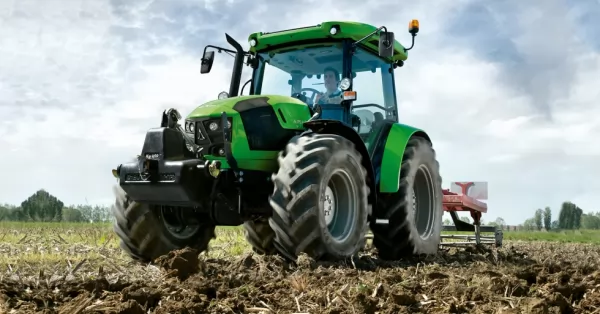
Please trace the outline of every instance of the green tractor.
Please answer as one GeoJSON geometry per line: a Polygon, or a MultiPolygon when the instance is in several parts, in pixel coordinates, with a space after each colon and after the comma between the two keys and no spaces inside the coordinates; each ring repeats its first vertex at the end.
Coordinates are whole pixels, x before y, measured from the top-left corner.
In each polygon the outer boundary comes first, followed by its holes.
{"type": "Polygon", "coordinates": [[[410,49],[401,45],[387,29],[361,23],[332,21],[313,26],[268,33],[261,32],[250,34],[248,51],[226,33],[226,39],[233,49],[206,45],[201,63],[201,74],[210,72],[216,51],[234,55],[234,63],[229,91],[220,93],[217,99],[199,106],[180,123],[181,114],[172,108],[163,113],[161,126],[147,131],[141,155],[134,161],[122,164],[112,172],[120,183],[115,187],[116,201],[113,209],[116,219],[114,229],[121,240],[121,246],[133,259],[148,262],[172,250],[191,247],[203,252],[214,237],[216,226],[243,226],[246,238],[256,252],[262,254],[279,254],[291,260],[303,252],[315,259],[339,260],[351,257],[364,247],[369,229],[380,258],[391,260],[414,254],[435,254],[439,246],[443,211],[441,177],[430,137],[423,130],[399,123],[394,70],[403,66],[418,30],[418,21],[412,20],[408,27],[413,39],[410,49]],[[240,89],[242,72],[245,66],[252,69],[251,77],[240,89]],[[319,90],[316,85],[324,85],[325,90],[319,90]]]}

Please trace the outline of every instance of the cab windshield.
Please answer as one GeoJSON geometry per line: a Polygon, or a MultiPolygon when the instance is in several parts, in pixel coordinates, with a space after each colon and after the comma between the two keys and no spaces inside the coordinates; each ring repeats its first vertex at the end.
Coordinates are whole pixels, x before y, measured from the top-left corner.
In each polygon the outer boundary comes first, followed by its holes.
{"type": "MultiPolygon", "coordinates": [[[[343,59],[344,53],[342,43],[333,43],[329,44],[320,44],[303,47],[286,48],[276,51],[258,54],[259,58],[259,66],[255,73],[255,94],[268,95],[288,95],[300,99],[312,107],[318,99],[320,104],[339,104],[341,100],[341,92],[339,85],[343,71],[343,59]]],[[[358,47],[352,58],[353,85],[352,90],[357,91],[357,100],[353,101],[352,113],[360,118],[360,127],[357,131],[363,135],[369,134],[374,124],[385,119],[397,122],[397,114],[394,87],[393,71],[390,71],[391,65],[358,47]]]]}

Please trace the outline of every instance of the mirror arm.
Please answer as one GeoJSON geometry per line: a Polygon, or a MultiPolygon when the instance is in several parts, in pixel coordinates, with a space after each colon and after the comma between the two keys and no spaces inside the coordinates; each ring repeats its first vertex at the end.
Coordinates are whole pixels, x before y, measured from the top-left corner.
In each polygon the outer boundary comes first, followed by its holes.
{"type": "Polygon", "coordinates": [[[211,45],[206,45],[203,52],[203,55],[205,55],[207,48],[213,48],[217,50],[217,52],[221,53],[223,51],[228,52],[234,54],[236,53],[236,51],[220,47],[211,45]]]}
{"type": "Polygon", "coordinates": [[[382,30],[386,33],[388,32],[386,27],[384,26],[382,26],[380,27],[366,36],[357,41],[352,44],[353,49],[354,48],[360,43],[369,38],[377,33],[382,30]]]}

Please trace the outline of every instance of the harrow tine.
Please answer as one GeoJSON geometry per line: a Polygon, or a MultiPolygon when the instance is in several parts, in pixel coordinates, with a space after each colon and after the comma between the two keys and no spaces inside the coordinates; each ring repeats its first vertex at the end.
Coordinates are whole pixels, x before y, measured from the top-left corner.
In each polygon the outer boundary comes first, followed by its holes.
{"type": "MultiPolygon", "coordinates": [[[[456,247],[465,246],[476,245],[476,243],[474,242],[447,242],[445,243],[441,243],[441,246],[444,247],[456,247]]],[[[493,244],[493,242],[483,242],[479,244],[493,244]]]]}
{"type": "MultiPolygon", "coordinates": [[[[440,244],[441,247],[454,247],[485,244],[483,245],[492,245],[496,247],[502,247],[503,234],[501,230],[493,227],[485,226],[489,228],[485,228],[486,233],[491,232],[495,235],[482,235],[482,230],[479,228],[475,228],[474,234],[442,234],[441,237],[442,241],[440,244]]],[[[451,227],[449,226],[443,226],[446,227],[451,227]]]]}

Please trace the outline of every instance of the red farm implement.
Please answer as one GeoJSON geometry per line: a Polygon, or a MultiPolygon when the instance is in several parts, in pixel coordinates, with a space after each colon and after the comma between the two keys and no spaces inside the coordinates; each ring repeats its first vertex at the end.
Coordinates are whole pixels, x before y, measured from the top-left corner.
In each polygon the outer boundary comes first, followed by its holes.
{"type": "Polygon", "coordinates": [[[454,225],[444,225],[442,230],[446,232],[450,231],[463,232],[474,232],[470,235],[466,234],[441,234],[442,240],[441,246],[462,246],[472,244],[493,244],[498,247],[502,246],[503,233],[501,229],[495,226],[481,226],[481,220],[482,214],[487,212],[487,204],[465,194],[458,194],[446,189],[443,192],[443,205],[444,211],[449,213],[453,221],[454,225]],[[465,222],[458,217],[458,212],[469,212],[474,223],[465,222]],[[482,233],[493,233],[493,235],[482,235],[482,233]],[[450,239],[453,241],[445,241],[450,239]]]}

